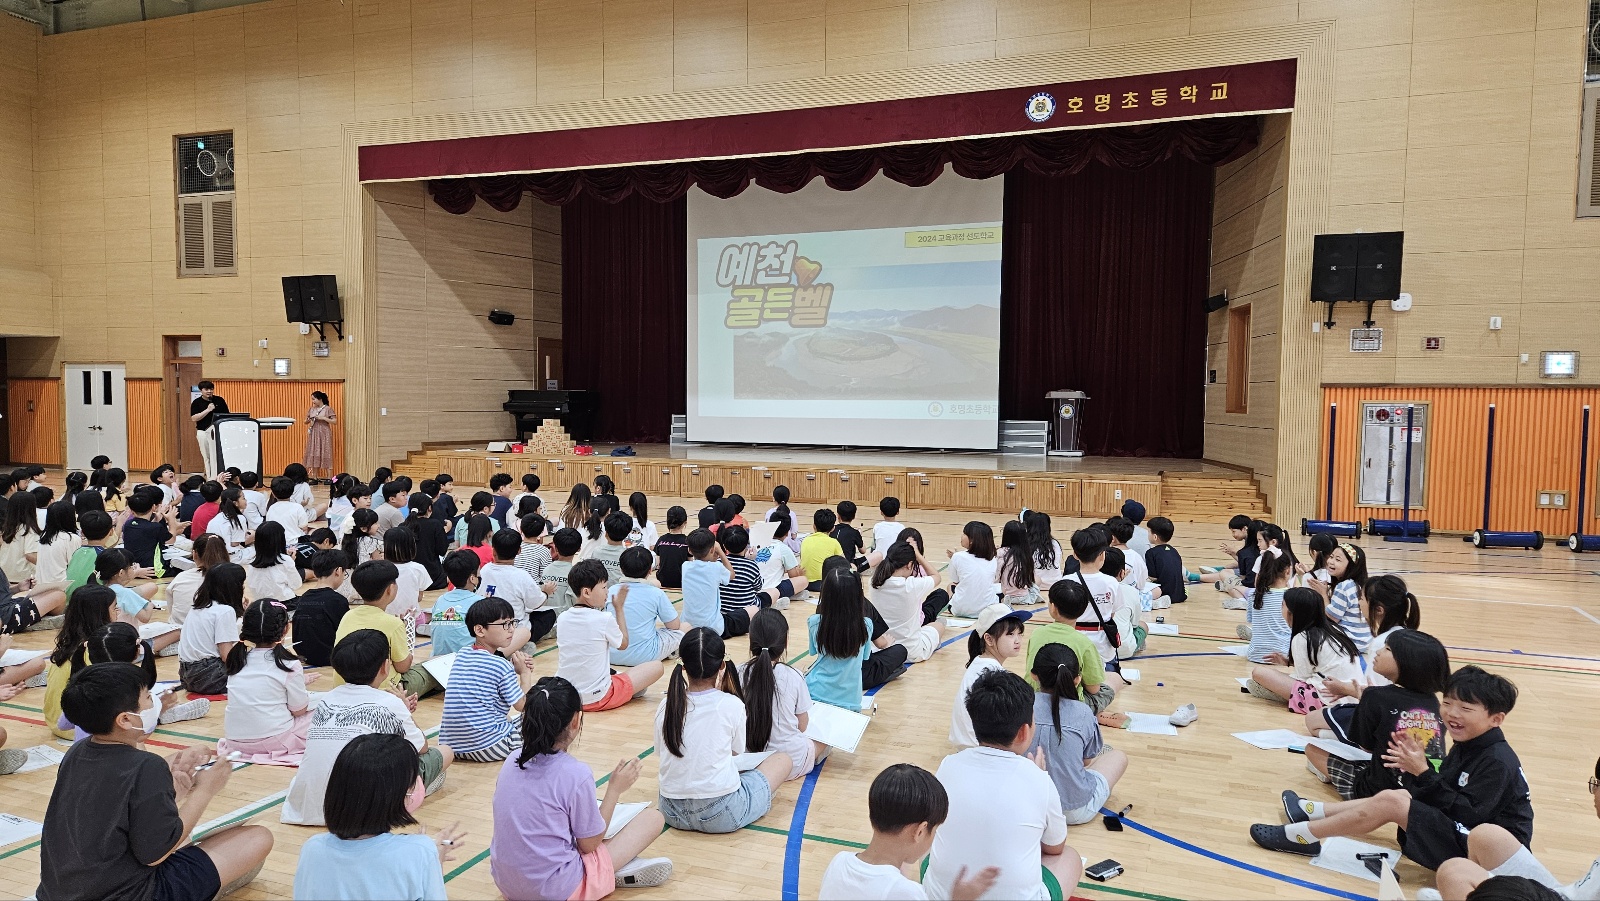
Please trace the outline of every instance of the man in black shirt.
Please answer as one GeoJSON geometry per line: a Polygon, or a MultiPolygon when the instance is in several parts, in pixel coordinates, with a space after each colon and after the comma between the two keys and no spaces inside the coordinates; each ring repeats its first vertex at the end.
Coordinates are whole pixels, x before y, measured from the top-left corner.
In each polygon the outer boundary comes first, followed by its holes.
{"type": "Polygon", "coordinates": [[[215,422],[215,415],[219,413],[226,414],[231,412],[224,398],[215,394],[214,383],[208,380],[204,380],[198,383],[199,395],[191,403],[191,419],[194,423],[205,469],[205,473],[208,479],[216,479],[218,472],[218,461],[216,457],[215,422]]]}

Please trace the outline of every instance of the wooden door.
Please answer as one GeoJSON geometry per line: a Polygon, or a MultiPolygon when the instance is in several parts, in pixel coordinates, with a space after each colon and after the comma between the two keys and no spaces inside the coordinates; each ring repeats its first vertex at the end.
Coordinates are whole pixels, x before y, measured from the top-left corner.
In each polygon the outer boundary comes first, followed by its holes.
{"type": "Polygon", "coordinates": [[[174,362],[169,365],[164,387],[167,427],[164,444],[165,458],[173,464],[179,473],[194,473],[205,472],[196,431],[190,418],[190,406],[198,384],[203,379],[201,363],[197,362],[174,362]]]}

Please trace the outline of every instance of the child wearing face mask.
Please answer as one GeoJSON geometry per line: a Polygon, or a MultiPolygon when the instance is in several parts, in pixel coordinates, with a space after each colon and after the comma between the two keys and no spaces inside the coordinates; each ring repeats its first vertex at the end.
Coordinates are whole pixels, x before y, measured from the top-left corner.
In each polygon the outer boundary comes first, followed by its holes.
{"type": "Polygon", "coordinates": [[[190,844],[190,837],[212,799],[225,788],[232,770],[228,765],[214,765],[210,750],[189,746],[166,760],[142,748],[160,708],[146,686],[146,671],[130,663],[112,662],[90,665],[75,675],[60,697],[63,713],[91,737],[72,746],[60,763],[56,785],[45,814],[41,838],[39,898],[116,897],[179,898],[220,898],[250,883],[271,850],[274,836],[263,826],[243,825],[212,832],[200,844],[190,844]]]}
{"type": "Polygon", "coordinates": [[[435,832],[397,833],[392,830],[417,824],[414,814],[421,806],[426,793],[418,757],[410,742],[398,734],[368,733],[351,740],[339,753],[330,772],[324,812],[328,832],[312,836],[303,843],[295,878],[294,895],[298,898],[446,898],[442,864],[453,859],[464,835],[458,822],[435,832]]]}

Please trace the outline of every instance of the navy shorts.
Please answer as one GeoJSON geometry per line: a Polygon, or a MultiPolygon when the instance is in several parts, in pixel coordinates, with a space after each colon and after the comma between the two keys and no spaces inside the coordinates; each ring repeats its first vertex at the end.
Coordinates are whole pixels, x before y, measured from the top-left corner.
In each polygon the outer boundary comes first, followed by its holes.
{"type": "Polygon", "coordinates": [[[176,851],[156,868],[156,877],[151,897],[153,901],[194,901],[214,898],[221,889],[220,874],[208,854],[198,846],[190,845],[176,851]]]}

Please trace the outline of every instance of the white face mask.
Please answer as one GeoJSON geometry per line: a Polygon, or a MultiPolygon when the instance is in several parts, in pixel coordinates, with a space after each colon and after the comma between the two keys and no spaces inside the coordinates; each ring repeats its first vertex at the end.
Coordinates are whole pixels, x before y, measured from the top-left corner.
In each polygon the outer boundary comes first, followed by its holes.
{"type": "Polygon", "coordinates": [[[153,733],[158,725],[161,712],[161,705],[159,699],[154,699],[151,707],[141,710],[140,715],[143,732],[148,735],[153,733]]]}

